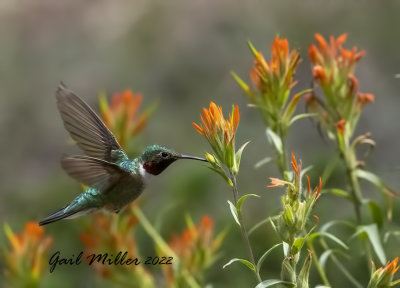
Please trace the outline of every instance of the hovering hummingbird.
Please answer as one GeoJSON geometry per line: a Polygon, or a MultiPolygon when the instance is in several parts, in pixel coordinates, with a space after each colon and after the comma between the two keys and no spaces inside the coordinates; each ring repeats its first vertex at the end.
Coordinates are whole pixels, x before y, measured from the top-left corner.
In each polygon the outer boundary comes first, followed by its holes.
{"type": "Polygon", "coordinates": [[[206,159],[180,154],[172,150],[159,145],[148,146],[140,156],[130,160],[113,135],[88,104],[61,83],[56,91],[57,105],[66,129],[77,144],[87,155],[64,156],[61,161],[61,165],[68,175],[85,185],[90,187],[74,199],[71,203],[40,221],[38,225],[45,225],[63,219],[75,218],[103,208],[117,213],[126,205],[136,199],[144,189],[149,175],[158,175],[174,162],[179,159],[191,159],[203,161],[207,161],[206,159]]]}

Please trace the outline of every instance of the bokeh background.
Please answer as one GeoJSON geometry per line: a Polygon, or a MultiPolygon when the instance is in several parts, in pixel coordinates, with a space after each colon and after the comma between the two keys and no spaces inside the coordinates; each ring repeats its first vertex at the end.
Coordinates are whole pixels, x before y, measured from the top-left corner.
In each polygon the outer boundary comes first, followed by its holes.
{"type": "MultiPolygon", "coordinates": [[[[310,88],[311,73],[307,50],[316,32],[325,36],[349,33],[347,47],[355,46],[368,52],[358,66],[357,74],[361,91],[375,94],[375,103],[366,107],[358,128],[359,133],[370,131],[378,144],[367,162],[367,167],[381,176],[390,187],[400,190],[399,118],[400,64],[400,1],[394,1],[185,1],[181,0],[161,1],[98,1],[2,0],[0,5],[0,218],[19,231],[27,220],[38,220],[73,199],[80,189],[78,184],[63,172],[58,162],[62,154],[79,152],[77,148],[70,145],[57,110],[54,93],[59,82],[63,81],[98,111],[97,93],[102,90],[109,94],[129,88],[144,95],[144,107],[157,100],[158,106],[137,144],[140,148],[157,142],[183,153],[201,156],[209,149],[204,139],[193,129],[191,122],[199,120],[199,112],[212,100],[223,106],[226,114],[234,102],[241,107],[241,120],[237,136],[237,144],[252,140],[242,158],[239,186],[242,193],[255,193],[263,196],[259,201],[249,200],[244,210],[246,221],[252,224],[279,210],[281,190],[266,188],[267,177],[280,175],[272,164],[254,170],[254,165],[259,159],[274,155],[265,138],[265,128],[256,110],[247,107],[247,99],[229,74],[233,70],[247,80],[252,57],[247,45],[248,39],[267,56],[272,39],[277,35],[288,38],[290,46],[299,49],[303,60],[295,77],[299,82],[294,91],[310,88]]],[[[215,220],[216,230],[233,225],[221,249],[222,255],[207,275],[208,281],[216,287],[252,287],[253,275],[238,264],[223,270],[221,266],[233,257],[246,257],[239,232],[233,224],[226,200],[231,198],[231,192],[219,177],[197,162],[177,162],[154,180],[140,200],[143,211],[153,222],[163,214],[162,234],[167,238],[185,226],[183,215],[189,212],[196,221],[206,213],[215,220]]],[[[313,164],[312,179],[316,180],[327,160],[334,155],[334,148],[328,140],[320,137],[314,124],[307,119],[296,123],[289,135],[288,146],[306,165],[313,164]]],[[[82,227],[75,221],[62,222],[46,227],[46,232],[54,237],[53,251],[61,250],[67,256],[83,249],[78,236],[82,227]]],[[[44,281],[45,287],[89,287],[93,281],[93,273],[85,264],[78,267],[60,267],[44,281]]],[[[353,218],[352,206],[344,201],[328,195],[321,198],[315,210],[322,222],[337,218],[353,218]]],[[[278,241],[267,225],[252,238],[257,256],[278,241]]],[[[265,266],[264,277],[279,277],[281,254],[277,253],[265,266]]],[[[153,253],[148,234],[139,228],[137,233],[144,256],[153,253]]],[[[339,166],[329,185],[343,186],[343,172],[339,166]]],[[[383,202],[375,187],[364,185],[364,193],[383,202]]],[[[394,223],[400,224],[399,203],[395,200],[394,223]]],[[[400,248],[394,246],[389,255],[399,255],[400,248]]],[[[0,235],[1,244],[5,244],[5,235],[0,235]]],[[[312,283],[319,283],[315,276],[312,283]]]]}

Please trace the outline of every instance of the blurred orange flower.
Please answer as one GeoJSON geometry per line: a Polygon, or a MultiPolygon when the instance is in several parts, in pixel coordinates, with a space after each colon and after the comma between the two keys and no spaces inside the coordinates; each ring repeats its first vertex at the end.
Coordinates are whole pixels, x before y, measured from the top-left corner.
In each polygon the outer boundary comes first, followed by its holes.
{"type": "MultiPolygon", "coordinates": [[[[169,242],[169,246],[176,254],[180,260],[180,264],[188,270],[190,274],[194,276],[201,283],[201,276],[207,268],[211,266],[216,259],[215,255],[222,242],[225,232],[222,232],[213,239],[213,228],[214,224],[212,218],[208,216],[203,216],[199,224],[195,226],[189,217],[188,227],[178,235],[174,235],[169,242]]],[[[181,275],[177,275],[178,271],[169,265],[163,265],[163,269],[168,287],[177,287],[175,285],[179,285],[181,275]]]]}
{"type": "Polygon", "coordinates": [[[27,222],[23,231],[19,234],[15,234],[9,226],[5,223],[4,230],[7,238],[11,246],[11,249],[5,251],[6,268],[6,276],[11,283],[15,283],[19,281],[23,281],[23,283],[30,283],[30,285],[35,286],[39,283],[43,270],[43,266],[46,260],[46,256],[52,243],[52,238],[44,235],[44,229],[35,222],[27,222]]]}
{"type": "MultiPolygon", "coordinates": [[[[367,93],[360,93],[358,89],[358,80],[354,75],[356,63],[366,54],[364,50],[359,51],[355,45],[351,50],[343,48],[343,44],[347,41],[347,34],[343,34],[336,38],[331,35],[328,42],[321,34],[315,34],[316,44],[309,45],[309,55],[313,68],[313,78],[320,86],[327,103],[320,101],[307,101],[307,106],[312,112],[316,112],[321,122],[330,133],[343,132],[344,126],[337,125],[342,120],[348,122],[349,131],[345,132],[350,136],[353,132],[360,115],[365,104],[370,103],[374,101],[374,95],[367,93]]],[[[314,94],[309,100],[315,98],[314,94]]]]}
{"type": "Polygon", "coordinates": [[[144,128],[149,117],[155,108],[154,105],[145,110],[142,114],[137,115],[143,100],[143,96],[139,93],[135,94],[130,90],[126,90],[120,93],[115,93],[112,97],[110,106],[104,93],[100,95],[100,109],[102,118],[107,127],[113,132],[119,143],[126,150],[127,142],[137,136],[144,128]]]}
{"type": "Polygon", "coordinates": [[[368,288],[391,287],[395,285],[392,282],[394,275],[398,270],[400,267],[398,264],[399,260],[399,256],[392,261],[388,261],[386,265],[383,267],[381,267],[373,272],[370,281],[368,285],[368,288]]]}

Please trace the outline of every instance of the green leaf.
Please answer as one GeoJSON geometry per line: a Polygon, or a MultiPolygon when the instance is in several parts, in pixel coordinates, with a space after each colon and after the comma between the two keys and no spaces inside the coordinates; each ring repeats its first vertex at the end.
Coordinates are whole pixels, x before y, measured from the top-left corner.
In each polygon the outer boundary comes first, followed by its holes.
{"type": "Polygon", "coordinates": [[[333,249],[329,249],[325,251],[321,254],[321,255],[319,259],[320,264],[323,269],[325,269],[326,263],[330,256],[333,256],[333,254],[339,254],[347,258],[347,259],[351,259],[351,257],[346,253],[340,250],[333,249]]]}
{"type": "Polygon", "coordinates": [[[273,226],[273,224],[272,220],[275,220],[279,218],[280,216],[281,215],[277,215],[275,216],[266,218],[262,220],[257,223],[250,229],[249,228],[248,234],[250,235],[256,230],[263,225],[267,223],[271,223],[271,221],[273,226]]]}
{"type": "Polygon", "coordinates": [[[352,223],[347,221],[339,220],[333,220],[324,224],[320,229],[321,232],[327,232],[331,227],[340,225],[349,227],[354,230],[356,229],[356,226],[352,223]]]}
{"type": "Polygon", "coordinates": [[[266,251],[260,258],[257,263],[256,268],[257,273],[259,274],[261,267],[263,263],[269,254],[276,248],[282,245],[282,243],[279,243],[275,245],[266,251]]]}
{"type": "Polygon", "coordinates": [[[284,241],[282,241],[283,247],[284,256],[287,257],[289,252],[290,248],[289,244],[284,241]]]}
{"type": "Polygon", "coordinates": [[[349,249],[347,245],[342,241],[334,235],[328,232],[324,232],[320,231],[314,233],[309,236],[310,241],[313,241],[314,238],[319,237],[325,237],[330,239],[335,242],[342,247],[347,250],[349,249]]]}
{"type": "Polygon", "coordinates": [[[381,210],[379,206],[375,201],[368,199],[363,199],[362,202],[363,205],[366,205],[369,210],[371,214],[372,220],[373,218],[374,223],[376,223],[379,229],[382,229],[384,222],[384,218],[381,210]]]}
{"type": "Polygon", "coordinates": [[[227,202],[228,202],[230,209],[231,212],[234,219],[239,226],[241,226],[240,223],[238,219],[238,214],[237,210],[235,206],[232,202],[228,200],[227,202]]]}
{"type": "Polygon", "coordinates": [[[257,50],[250,41],[248,41],[248,45],[250,49],[254,56],[258,56],[257,55],[259,52],[257,50]]]}
{"type": "Polygon", "coordinates": [[[252,92],[248,85],[234,72],[231,72],[231,74],[234,79],[237,83],[249,97],[253,97],[252,92]]]}
{"type": "Polygon", "coordinates": [[[400,231],[398,230],[396,231],[389,231],[385,233],[383,240],[384,243],[387,243],[389,239],[390,236],[397,237],[395,238],[400,238],[400,231]]]}
{"type": "Polygon", "coordinates": [[[326,262],[330,255],[334,261],[334,263],[350,281],[351,282],[353,283],[355,287],[359,288],[363,288],[363,287],[353,276],[343,264],[335,257],[334,253],[339,253],[339,254],[344,256],[348,259],[351,259],[350,256],[343,252],[338,250],[327,250],[321,255],[320,260],[321,267],[324,268],[326,262]]]}
{"type": "Polygon", "coordinates": [[[325,193],[329,193],[346,199],[351,200],[353,199],[351,195],[346,191],[342,189],[334,188],[330,188],[332,189],[324,189],[320,192],[325,193]]]}
{"type": "Polygon", "coordinates": [[[356,172],[357,177],[361,178],[370,182],[375,185],[375,186],[381,190],[381,192],[387,195],[393,197],[398,195],[392,190],[393,189],[388,188],[380,178],[375,174],[369,171],[364,170],[360,169],[357,169],[356,172]]]}
{"type": "Polygon", "coordinates": [[[292,116],[296,109],[298,103],[302,96],[312,91],[312,89],[307,89],[293,96],[291,100],[289,102],[282,116],[282,122],[285,123],[289,123],[292,116]]]}
{"type": "Polygon", "coordinates": [[[226,176],[224,172],[214,167],[205,166],[208,168],[217,173],[232,187],[233,187],[233,184],[231,180],[226,176]]]}
{"type": "Polygon", "coordinates": [[[260,197],[259,195],[255,194],[247,194],[243,196],[238,200],[238,201],[236,205],[236,208],[239,213],[240,213],[242,205],[243,205],[244,200],[245,200],[249,197],[251,196],[256,197],[260,197]]]}
{"type": "Polygon", "coordinates": [[[275,279],[269,279],[271,280],[266,280],[258,284],[255,288],[262,288],[271,287],[277,285],[284,285],[288,287],[295,287],[296,285],[296,284],[286,281],[275,279]]]}
{"type": "Polygon", "coordinates": [[[290,120],[289,125],[290,126],[297,121],[301,119],[307,118],[310,117],[314,117],[318,115],[317,113],[301,113],[303,114],[299,114],[295,116],[290,120]]]}
{"type": "Polygon", "coordinates": [[[227,263],[223,266],[223,270],[224,269],[228,266],[235,262],[239,262],[243,264],[249,268],[250,270],[255,271],[255,268],[253,264],[247,260],[237,258],[233,258],[235,259],[232,259],[227,263]]]}
{"type": "Polygon", "coordinates": [[[238,172],[239,170],[239,169],[242,153],[244,149],[250,142],[251,141],[248,141],[242,145],[235,154],[236,166],[237,166],[236,168],[238,172]]]}
{"type": "Polygon", "coordinates": [[[282,155],[283,153],[283,149],[282,142],[279,136],[273,131],[269,128],[267,128],[266,131],[267,138],[269,142],[278,152],[278,153],[282,155]]]}
{"type": "Polygon", "coordinates": [[[293,254],[297,254],[300,250],[304,243],[305,239],[304,237],[298,237],[300,238],[296,238],[292,246],[291,253],[293,254]]]}
{"type": "Polygon", "coordinates": [[[371,224],[369,225],[365,225],[359,226],[358,231],[352,236],[360,236],[364,234],[367,236],[375,252],[375,253],[382,265],[386,265],[386,257],[380,237],[377,225],[375,224],[371,224]]]}
{"type": "Polygon", "coordinates": [[[254,166],[255,169],[257,169],[264,165],[265,165],[272,161],[274,159],[271,157],[265,157],[265,158],[257,162],[254,166]]]}

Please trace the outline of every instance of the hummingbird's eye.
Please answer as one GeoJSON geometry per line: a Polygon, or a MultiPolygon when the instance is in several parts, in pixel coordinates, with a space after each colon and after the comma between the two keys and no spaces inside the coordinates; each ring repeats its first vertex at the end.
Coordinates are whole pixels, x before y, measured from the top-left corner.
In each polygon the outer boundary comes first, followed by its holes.
{"type": "Polygon", "coordinates": [[[168,153],[166,152],[162,152],[161,155],[163,158],[167,158],[168,157],[168,153]]]}

